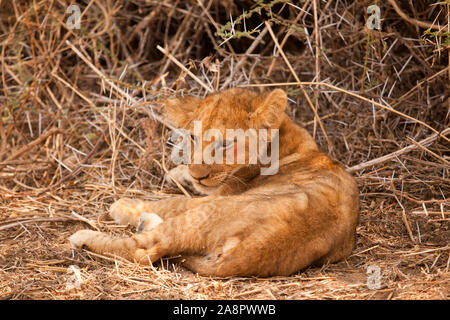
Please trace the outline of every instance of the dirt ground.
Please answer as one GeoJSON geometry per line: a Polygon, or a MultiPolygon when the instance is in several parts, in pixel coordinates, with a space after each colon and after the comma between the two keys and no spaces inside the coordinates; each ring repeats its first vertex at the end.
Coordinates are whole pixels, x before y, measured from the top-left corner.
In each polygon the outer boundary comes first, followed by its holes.
{"type": "Polygon", "coordinates": [[[79,5],[82,13],[80,30],[68,28],[67,1],[0,1],[0,299],[415,299],[450,299],[450,193],[449,2],[388,0],[381,4],[382,28],[378,30],[367,29],[369,1],[268,1],[257,4],[253,1],[157,1],[85,1],[79,5]],[[120,259],[71,248],[67,238],[79,229],[96,229],[117,236],[131,235],[132,227],[115,225],[107,214],[110,205],[122,196],[155,200],[181,193],[163,180],[165,169],[171,169],[169,131],[159,122],[163,97],[185,94],[204,96],[208,90],[242,87],[264,90],[269,86],[284,88],[289,96],[288,114],[314,136],[322,151],[341,163],[357,180],[360,191],[361,211],[355,248],[352,255],[339,263],[309,268],[288,277],[218,279],[198,276],[178,265],[172,256],[149,268],[120,259]],[[243,11],[253,14],[242,21],[243,11]],[[274,55],[277,41],[283,47],[274,55]],[[296,77],[305,82],[299,87],[296,77]]]}
{"type": "Polygon", "coordinates": [[[101,257],[88,251],[72,250],[67,239],[74,231],[90,226],[68,213],[76,208],[79,214],[92,220],[102,231],[119,235],[131,233],[131,228],[117,227],[104,214],[108,206],[95,207],[89,204],[92,193],[88,190],[70,190],[79,196],[75,199],[60,198],[56,195],[47,196],[31,201],[17,201],[7,206],[2,206],[2,215],[13,212],[20,215],[20,220],[11,213],[7,219],[2,219],[0,257],[2,284],[0,294],[1,299],[448,299],[450,292],[448,264],[449,260],[448,225],[435,219],[416,217],[410,222],[421,230],[421,244],[415,244],[410,241],[402,221],[401,213],[395,210],[382,210],[383,201],[363,200],[360,224],[358,228],[357,243],[353,255],[345,261],[317,268],[309,268],[290,277],[217,279],[201,277],[173,264],[169,258],[153,268],[139,266],[109,257],[101,257]],[[79,267],[80,280],[72,270],[71,266],[79,267]]]}

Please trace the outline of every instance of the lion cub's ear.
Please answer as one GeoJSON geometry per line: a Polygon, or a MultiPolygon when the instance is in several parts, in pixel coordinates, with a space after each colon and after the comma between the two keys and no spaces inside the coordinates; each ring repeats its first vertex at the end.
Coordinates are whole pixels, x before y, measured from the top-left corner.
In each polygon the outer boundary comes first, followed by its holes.
{"type": "Polygon", "coordinates": [[[191,121],[192,121],[194,112],[202,100],[203,99],[189,96],[182,98],[170,98],[165,100],[164,117],[172,124],[176,127],[181,128],[186,128],[191,121]]]}
{"type": "Polygon", "coordinates": [[[259,128],[278,128],[281,123],[282,115],[286,107],[287,103],[287,96],[283,89],[275,89],[269,93],[261,95],[260,106],[252,113],[251,117],[259,128]]]}

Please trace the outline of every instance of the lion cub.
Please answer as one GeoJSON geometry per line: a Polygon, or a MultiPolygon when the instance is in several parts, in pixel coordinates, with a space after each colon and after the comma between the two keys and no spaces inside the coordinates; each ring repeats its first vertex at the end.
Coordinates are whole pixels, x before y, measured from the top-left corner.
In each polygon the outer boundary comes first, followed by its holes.
{"type": "MultiPolygon", "coordinates": [[[[70,237],[71,243],[78,247],[85,246],[94,252],[115,254],[139,263],[148,264],[158,260],[162,257],[181,255],[183,265],[193,271],[206,276],[265,276],[288,275],[312,265],[334,262],[347,257],[351,252],[354,245],[359,213],[359,202],[357,186],[353,178],[318,149],[316,144],[308,132],[296,124],[284,113],[287,103],[287,96],[283,90],[278,89],[262,94],[242,89],[233,89],[210,95],[204,99],[189,97],[178,99],[168,99],[165,104],[166,118],[173,126],[188,130],[196,142],[203,140],[203,133],[213,128],[225,137],[228,129],[237,129],[259,135],[266,130],[267,143],[258,143],[259,152],[277,154],[275,174],[262,174],[262,168],[269,166],[259,160],[250,162],[251,155],[248,149],[240,150],[244,163],[235,160],[239,157],[239,147],[236,139],[222,143],[214,149],[214,159],[225,157],[227,150],[234,150],[235,155],[226,161],[180,165],[169,172],[170,177],[205,196],[191,198],[180,196],[158,201],[149,201],[122,199],[111,205],[110,215],[118,224],[131,224],[138,228],[138,234],[127,238],[112,238],[103,233],[89,230],[78,231],[70,237]],[[202,124],[201,136],[194,136],[194,124],[197,120],[202,124]]],[[[211,145],[203,141],[201,148],[193,148],[192,153],[203,152],[211,145]]],[[[250,133],[244,137],[244,141],[250,141],[252,137],[250,133]]]]}

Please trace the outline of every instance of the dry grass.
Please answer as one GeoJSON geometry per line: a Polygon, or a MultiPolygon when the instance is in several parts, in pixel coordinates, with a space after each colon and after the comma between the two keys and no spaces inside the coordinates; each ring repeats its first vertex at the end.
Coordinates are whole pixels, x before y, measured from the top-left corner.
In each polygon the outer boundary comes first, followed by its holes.
{"type": "Polygon", "coordinates": [[[369,31],[365,26],[369,1],[301,1],[296,5],[266,1],[259,12],[252,10],[254,1],[126,1],[86,0],[81,3],[81,30],[68,30],[67,1],[2,1],[0,8],[0,299],[382,299],[448,299],[450,291],[450,265],[449,90],[449,2],[390,0],[382,6],[382,31],[369,31]],[[159,199],[181,191],[167,186],[163,179],[164,167],[170,168],[170,145],[159,121],[160,99],[166,95],[189,94],[204,96],[208,91],[240,86],[261,90],[272,84],[286,89],[290,99],[289,114],[312,133],[322,149],[343,164],[357,178],[361,195],[361,216],[355,253],[345,261],[320,268],[311,268],[290,277],[211,279],[197,276],[166,259],[152,268],[137,266],[129,262],[71,249],[66,239],[75,231],[84,228],[94,228],[117,235],[131,234],[131,227],[113,225],[106,213],[111,203],[122,196],[159,199]],[[367,288],[367,270],[373,264],[381,270],[381,289],[375,290],[367,288]],[[68,290],[66,286],[72,275],[68,271],[71,264],[80,267],[82,281],[80,289],[68,290]],[[214,33],[230,20],[233,16],[235,38],[220,38],[214,33]],[[244,21],[238,18],[244,10],[255,13],[245,18],[245,29],[262,31],[244,33],[244,21]]]}

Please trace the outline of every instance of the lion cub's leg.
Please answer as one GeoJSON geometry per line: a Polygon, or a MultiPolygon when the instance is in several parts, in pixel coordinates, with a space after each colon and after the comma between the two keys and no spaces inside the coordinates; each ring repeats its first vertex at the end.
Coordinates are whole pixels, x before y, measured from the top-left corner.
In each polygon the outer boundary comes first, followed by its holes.
{"type": "MultiPolygon", "coordinates": [[[[127,199],[120,199],[111,206],[110,215],[119,224],[129,224],[137,227],[138,234],[132,237],[124,238],[112,238],[106,234],[99,232],[88,230],[81,230],[72,235],[69,239],[72,244],[77,247],[81,247],[85,246],[94,252],[103,253],[110,253],[118,255],[130,260],[134,260],[143,263],[147,263],[158,259],[165,254],[172,250],[172,232],[177,233],[176,223],[171,222],[161,231],[162,225],[166,225],[165,220],[176,221],[174,218],[181,216],[187,211],[189,211],[208,201],[208,197],[191,199],[182,196],[158,201],[147,201],[127,199]],[[170,228],[172,231],[166,231],[170,228]]],[[[194,230],[195,226],[190,225],[194,230]]]]}
{"type": "MultiPolygon", "coordinates": [[[[214,216],[214,208],[209,205],[195,205],[202,200],[192,199],[187,199],[186,203],[178,208],[184,207],[184,209],[192,207],[183,213],[174,216],[166,215],[166,219],[161,219],[158,215],[150,213],[141,213],[141,217],[142,232],[131,237],[121,238],[113,238],[101,232],[86,230],[81,230],[72,235],[69,239],[72,244],[79,248],[85,246],[92,251],[103,254],[106,253],[117,255],[129,260],[145,264],[153,262],[166,255],[177,254],[189,250],[202,252],[207,244],[203,233],[211,231],[211,227],[208,223],[209,218],[214,216]]],[[[135,210],[129,216],[134,217],[135,210]]]]}
{"type": "Polygon", "coordinates": [[[122,198],[111,205],[109,213],[116,223],[123,225],[129,224],[133,226],[138,227],[140,223],[140,216],[144,213],[150,213],[152,208],[151,203],[149,202],[136,199],[132,199],[122,198]]]}
{"type": "Polygon", "coordinates": [[[135,199],[131,199],[123,198],[112,204],[109,213],[116,223],[125,225],[129,224],[138,228],[142,221],[140,218],[143,213],[154,213],[164,220],[170,217],[172,217],[191,209],[205,201],[201,198],[190,199],[183,196],[174,197],[157,201],[146,201],[135,199]]]}
{"type": "Polygon", "coordinates": [[[151,230],[126,238],[113,238],[104,233],[90,230],[81,230],[73,234],[69,239],[70,243],[79,249],[85,246],[92,251],[102,254],[108,253],[119,256],[131,261],[135,261],[144,264],[148,264],[158,259],[162,256],[162,252],[159,248],[160,241],[155,233],[151,230]]]}

